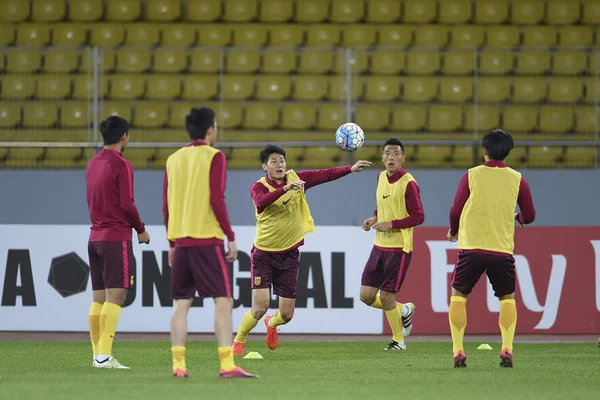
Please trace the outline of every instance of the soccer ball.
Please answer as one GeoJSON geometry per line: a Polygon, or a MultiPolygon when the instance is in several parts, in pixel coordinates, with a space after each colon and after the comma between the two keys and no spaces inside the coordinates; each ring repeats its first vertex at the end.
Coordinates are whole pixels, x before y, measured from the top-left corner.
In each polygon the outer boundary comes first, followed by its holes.
{"type": "Polygon", "coordinates": [[[335,135],[335,140],[337,145],[343,150],[349,152],[355,151],[363,145],[364,141],[364,133],[361,127],[354,123],[345,123],[338,128],[335,135]]]}

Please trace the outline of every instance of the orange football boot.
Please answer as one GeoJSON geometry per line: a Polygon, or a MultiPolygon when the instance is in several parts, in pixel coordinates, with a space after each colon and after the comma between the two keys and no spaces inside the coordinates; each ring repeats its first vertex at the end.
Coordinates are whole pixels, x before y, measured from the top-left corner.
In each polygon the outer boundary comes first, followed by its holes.
{"type": "Polygon", "coordinates": [[[265,317],[264,321],[266,326],[267,333],[266,338],[266,342],[269,348],[269,349],[274,350],[277,348],[278,344],[278,329],[276,328],[272,328],[270,325],[270,320],[274,317],[272,316],[267,316],[269,317],[265,317]]]}
{"type": "Polygon", "coordinates": [[[242,357],[245,353],[245,343],[242,343],[234,341],[233,344],[233,354],[239,356],[241,355],[242,357]]]}

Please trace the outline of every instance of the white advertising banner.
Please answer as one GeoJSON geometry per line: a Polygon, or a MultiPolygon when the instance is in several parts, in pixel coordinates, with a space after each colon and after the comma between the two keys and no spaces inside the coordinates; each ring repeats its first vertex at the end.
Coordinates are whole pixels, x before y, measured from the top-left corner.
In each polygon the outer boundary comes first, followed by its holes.
{"type": "MultiPolygon", "coordinates": [[[[87,245],[89,225],[0,225],[0,254],[2,266],[0,275],[0,331],[88,331],[87,316],[92,296],[92,290],[88,264],[87,245]]],[[[357,227],[338,227],[318,226],[315,233],[307,235],[301,251],[297,308],[293,321],[281,329],[287,333],[316,333],[372,334],[383,333],[383,320],[381,311],[370,308],[360,302],[359,291],[362,270],[372,248],[373,232],[365,233],[357,227]]],[[[141,245],[134,241],[136,268],[134,284],[122,312],[118,330],[125,332],[168,332],[172,308],[170,296],[170,270],[166,262],[168,246],[164,226],[147,226],[152,242],[148,245],[141,245]]],[[[236,330],[242,316],[251,307],[250,266],[249,256],[255,232],[253,226],[235,226],[235,231],[240,252],[239,259],[231,265],[234,302],[233,323],[236,330]]],[[[213,332],[213,303],[210,298],[202,302],[198,301],[189,314],[189,332],[213,332]]],[[[265,332],[263,323],[256,327],[256,332],[265,332]]],[[[275,296],[270,312],[275,312],[276,300],[275,296]]]]}

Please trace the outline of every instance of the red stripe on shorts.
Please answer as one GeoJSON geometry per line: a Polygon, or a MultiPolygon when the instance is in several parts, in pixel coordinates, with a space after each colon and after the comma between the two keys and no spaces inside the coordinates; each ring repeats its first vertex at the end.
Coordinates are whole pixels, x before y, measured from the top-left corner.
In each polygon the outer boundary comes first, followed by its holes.
{"type": "Polygon", "coordinates": [[[123,280],[124,280],[123,284],[126,289],[130,287],[129,284],[129,269],[128,248],[127,241],[122,241],[122,247],[123,269],[123,280]]]}
{"type": "Polygon", "coordinates": [[[251,262],[250,267],[251,271],[251,287],[254,287],[254,263],[255,249],[254,247],[251,251],[251,257],[250,255],[251,262]]]}
{"type": "Polygon", "coordinates": [[[406,253],[403,252],[401,259],[399,268],[399,272],[397,280],[395,287],[395,291],[398,292],[401,281],[403,274],[405,266],[405,263],[406,253]]]}
{"type": "Polygon", "coordinates": [[[221,267],[224,280],[226,292],[227,297],[231,297],[232,295],[231,289],[228,277],[228,270],[227,265],[224,259],[219,247],[215,245],[215,248],[221,267]]]}

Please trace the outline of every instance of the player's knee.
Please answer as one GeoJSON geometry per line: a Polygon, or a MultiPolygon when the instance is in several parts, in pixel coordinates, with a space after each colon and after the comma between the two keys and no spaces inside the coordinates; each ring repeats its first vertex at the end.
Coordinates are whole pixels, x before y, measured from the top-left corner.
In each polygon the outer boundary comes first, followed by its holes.
{"type": "Polygon", "coordinates": [[[291,321],[294,315],[294,310],[292,309],[280,309],[280,315],[283,320],[287,322],[291,321]]]}
{"type": "Polygon", "coordinates": [[[259,320],[266,314],[268,307],[259,305],[255,305],[252,309],[251,312],[254,319],[259,320]]]}
{"type": "Polygon", "coordinates": [[[376,295],[372,295],[368,293],[361,293],[360,296],[360,300],[365,304],[368,306],[370,306],[374,303],[376,299],[376,295]]]}

